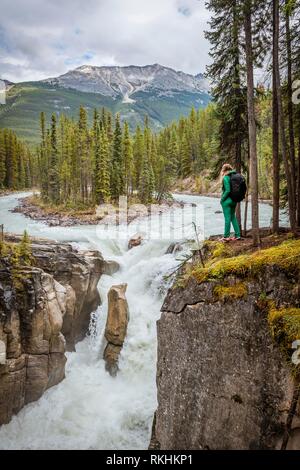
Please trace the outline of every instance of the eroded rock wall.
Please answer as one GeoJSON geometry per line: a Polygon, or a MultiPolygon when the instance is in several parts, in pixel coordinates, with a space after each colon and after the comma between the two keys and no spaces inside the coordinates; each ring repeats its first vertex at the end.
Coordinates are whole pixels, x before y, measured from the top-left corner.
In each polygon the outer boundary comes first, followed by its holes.
{"type": "MultiPolygon", "coordinates": [[[[76,342],[84,338],[88,330],[91,313],[101,304],[97,285],[101,275],[104,261],[100,253],[96,251],[77,252],[69,245],[37,240],[32,241],[32,250],[35,267],[12,267],[8,261],[2,260],[0,267],[0,425],[9,422],[13,414],[17,413],[26,404],[39,399],[46,390],[62,381],[65,375],[66,350],[74,350],[76,342]]],[[[18,241],[18,237],[11,236],[10,241],[18,241]]]]}
{"type": "MultiPolygon", "coordinates": [[[[285,434],[288,413],[291,408],[295,383],[289,366],[278,347],[272,340],[266,312],[261,308],[260,300],[266,296],[280,306],[291,305],[300,306],[299,280],[285,274],[278,269],[270,267],[260,274],[259,279],[245,282],[247,295],[238,299],[230,298],[219,300],[214,293],[214,288],[220,282],[212,281],[199,284],[192,277],[185,287],[178,287],[170,290],[162,308],[161,318],[158,322],[158,362],[157,369],[158,405],[153,439],[164,449],[269,449],[280,448],[285,434]]],[[[300,412],[298,405],[291,427],[287,448],[300,448],[299,424],[300,412]]],[[[225,280],[233,285],[240,280],[232,278],[225,280]]]]}
{"type": "Polygon", "coordinates": [[[66,357],[65,356],[65,340],[61,332],[66,305],[66,290],[50,275],[37,268],[23,268],[13,275],[9,270],[0,270],[0,339],[4,347],[3,359],[0,364],[0,424],[9,422],[13,414],[17,413],[24,405],[40,398],[46,389],[59,383],[64,378],[66,357]]]}
{"type": "MultiPolygon", "coordinates": [[[[79,251],[74,249],[71,244],[63,243],[57,243],[50,241],[38,239],[32,239],[31,247],[35,265],[53,276],[57,282],[64,286],[67,290],[67,305],[64,317],[62,331],[65,337],[68,351],[74,351],[76,342],[80,341],[86,336],[89,326],[91,313],[95,311],[101,302],[100,296],[97,286],[101,275],[105,272],[106,264],[100,252],[96,251],[79,251]]],[[[18,241],[19,237],[12,235],[6,238],[14,241],[18,241]]]]}

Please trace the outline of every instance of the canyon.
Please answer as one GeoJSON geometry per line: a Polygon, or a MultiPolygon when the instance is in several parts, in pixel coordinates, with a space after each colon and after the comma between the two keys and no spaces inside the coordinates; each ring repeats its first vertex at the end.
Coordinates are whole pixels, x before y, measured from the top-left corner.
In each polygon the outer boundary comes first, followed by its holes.
{"type": "MultiPolygon", "coordinates": [[[[65,376],[66,350],[75,350],[75,344],[86,336],[90,321],[90,315],[100,304],[100,297],[96,286],[104,269],[105,263],[100,253],[96,251],[79,252],[70,245],[56,243],[45,240],[34,240],[31,246],[35,266],[21,266],[15,269],[2,259],[0,274],[0,340],[3,350],[3,356],[0,366],[0,425],[9,422],[13,414],[18,413],[23,406],[40,398],[46,390],[62,381],[65,376]]],[[[19,237],[7,235],[6,240],[17,242],[19,237]]]]}
{"type": "MultiPolygon", "coordinates": [[[[186,241],[194,237],[194,229],[190,225],[195,204],[203,207],[205,218],[203,237],[217,233],[222,221],[217,199],[179,195],[185,206],[175,208],[171,219],[177,229],[170,240],[169,229],[156,239],[144,238],[139,245],[128,249],[128,242],[138,233],[146,233],[150,220],[154,235],[161,225],[165,230],[170,222],[167,213],[133,221],[126,232],[116,227],[50,227],[12,212],[22,194],[0,198],[0,215],[5,221],[8,232],[21,233],[25,226],[30,234],[36,266],[23,268],[16,280],[4,265],[1,272],[1,317],[0,368],[3,372],[0,382],[6,384],[0,400],[3,424],[0,428],[0,448],[41,449],[144,449],[149,446],[153,416],[156,409],[151,448],[180,449],[280,448],[288,433],[287,449],[299,448],[299,410],[288,425],[296,389],[293,375],[283,353],[272,337],[264,304],[265,297],[276,302],[277,308],[299,307],[299,278],[273,266],[261,270],[258,279],[246,278],[241,298],[218,297],[214,288],[221,283],[236,286],[240,281],[237,275],[201,282],[190,276],[182,285],[174,279],[174,273],[190,249],[186,241]],[[128,311],[121,291],[123,331],[112,325],[111,344],[123,343],[117,362],[118,374],[112,377],[108,372],[103,357],[107,344],[106,331],[110,289],[114,286],[124,291],[126,285],[128,311]],[[187,227],[184,240],[179,226],[183,219],[187,227]],[[13,389],[13,400],[6,398],[13,389]]],[[[261,204],[261,223],[267,226],[271,207],[261,204]]]]}
{"type": "MultiPolygon", "coordinates": [[[[293,367],[290,356],[287,362],[283,349],[272,337],[272,328],[266,307],[271,304],[276,316],[291,309],[300,340],[300,291],[299,262],[285,270],[271,258],[263,263],[256,275],[243,276],[226,273],[226,260],[223,261],[224,275],[220,273],[219,278],[199,282],[191,275],[182,287],[176,283],[169,291],[163,304],[161,317],[158,323],[158,361],[157,370],[158,404],[152,436],[151,448],[170,449],[253,449],[300,449],[300,428],[299,375],[293,367]]],[[[279,340],[285,344],[284,330],[280,330],[279,340]]],[[[292,339],[286,346],[291,356],[292,339]]]]}

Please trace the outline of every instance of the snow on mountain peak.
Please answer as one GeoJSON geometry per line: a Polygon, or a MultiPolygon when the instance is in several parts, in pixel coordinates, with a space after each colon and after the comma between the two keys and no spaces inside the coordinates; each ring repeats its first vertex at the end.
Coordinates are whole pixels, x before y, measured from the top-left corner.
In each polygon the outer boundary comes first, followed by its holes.
{"type": "Polygon", "coordinates": [[[135,101],[130,97],[139,92],[152,92],[159,95],[164,94],[172,95],[172,93],[180,92],[199,93],[208,93],[209,87],[207,82],[203,75],[199,74],[195,76],[163,66],[159,64],[152,64],[154,65],[138,66],[132,65],[123,67],[119,66],[100,66],[83,65],[60,76],[54,79],[45,80],[63,87],[76,89],[80,91],[97,93],[115,98],[122,95],[124,103],[131,103],[135,101]]]}

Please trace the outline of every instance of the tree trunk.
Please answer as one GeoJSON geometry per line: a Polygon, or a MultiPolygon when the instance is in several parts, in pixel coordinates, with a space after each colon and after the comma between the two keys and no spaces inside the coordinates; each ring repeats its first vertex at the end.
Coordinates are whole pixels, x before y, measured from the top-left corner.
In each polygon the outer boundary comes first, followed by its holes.
{"type": "Polygon", "coordinates": [[[252,210],[252,223],[253,243],[254,247],[260,245],[259,222],[258,184],[257,152],[257,145],[255,113],[254,90],[253,56],[252,43],[252,28],[251,1],[246,1],[244,24],[245,30],[246,52],[247,80],[247,95],[248,117],[249,139],[250,171],[250,186],[252,210]]]}
{"type": "MultiPolygon", "coordinates": [[[[235,168],[238,173],[241,173],[242,170],[241,165],[241,159],[242,161],[241,154],[242,150],[241,145],[241,140],[239,134],[237,137],[236,147],[235,164],[235,168]]],[[[241,209],[241,204],[237,204],[236,214],[238,222],[241,231],[242,233],[242,228],[241,209]]]]}
{"type": "MultiPolygon", "coordinates": [[[[289,143],[290,153],[291,171],[293,191],[294,196],[296,201],[296,166],[295,159],[296,161],[295,152],[294,124],[293,103],[292,99],[293,91],[292,66],[292,45],[291,40],[290,19],[289,10],[290,9],[286,8],[286,37],[287,59],[287,71],[288,73],[287,80],[288,115],[289,131],[289,143]]],[[[288,6],[289,0],[285,0],[286,6],[288,6]]]]}
{"type": "MultiPolygon", "coordinates": [[[[233,2],[233,39],[235,52],[234,75],[235,73],[234,82],[235,84],[234,91],[236,98],[236,102],[239,103],[241,102],[241,91],[240,68],[240,63],[239,40],[239,17],[237,9],[237,1],[235,0],[233,2]]],[[[235,168],[238,173],[241,173],[242,157],[242,144],[240,132],[240,124],[242,117],[242,110],[239,104],[235,117],[236,121],[235,154],[235,168]]],[[[239,203],[237,206],[236,214],[238,222],[242,233],[241,210],[241,206],[239,203]]]]}
{"type": "Polygon", "coordinates": [[[279,233],[279,221],[280,177],[279,145],[279,136],[278,113],[278,104],[276,90],[276,84],[275,63],[274,59],[277,55],[278,58],[278,41],[276,41],[275,18],[276,13],[275,2],[273,2],[273,107],[272,111],[273,117],[273,124],[272,128],[273,138],[272,136],[273,142],[273,222],[272,227],[273,233],[279,233]]]}
{"type": "MultiPolygon", "coordinates": [[[[298,133],[299,131],[298,148],[298,169],[297,188],[297,226],[300,227],[300,121],[299,122],[299,126],[298,133]]],[[[300,119],[300,117],[298,118],[300,119]]]]}
{"type": "Polygon", "coordinates": [[[296,215],[295,198],[293,190],[292,178],[291,174],[289,153],[286,140],[284,116],[282,99],[281,86],[279,62],[278,46],[279,42],[279,0],[273,0],[274,12],[274,42],[276,45],[275,49],[274,62],[275,79],[278,108],[278,117],[280,137],[281,147],[285,170],[287,183],[288,197],[289,214],[291,230],[294,232],[296,228],[296,215]]]}
{"type": "MultiPolygon", "coordinates": [[[[245,239],[247,235],[247,225],[248,215],[249,197],[249,193],[248,189],[247,190],[247,191],[245,199],[245,204],[244,219],[244,223],[243,232],[245,239]]],[[[248,165],[248,169],[249,169],[250,164],[249,163],[249,141],[248,144],[248,149],[247,153],[248,165]]],[[[248,170],[247,175],[247,188],[248,188],[249,188],[249,170],[248,170]]]]}

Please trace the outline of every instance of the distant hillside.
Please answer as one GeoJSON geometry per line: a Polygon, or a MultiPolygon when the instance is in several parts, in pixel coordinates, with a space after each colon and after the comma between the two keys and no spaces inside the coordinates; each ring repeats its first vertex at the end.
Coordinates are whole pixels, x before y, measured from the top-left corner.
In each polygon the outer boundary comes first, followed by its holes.
{"type": "Polygon", "coordinates": [[[7,104],[0,106],[0,126],[13,128],[19,136],[34,144],[38,140],[39,130],[38,125],[40,112],[45,111],[48,119],[53,111],[59,114],[64,113],[70,116],[76,116],[80,105],[84,106],[90,110],[89,114],[91,119],[93,108],[105,106],[114,113],[120,112],[123,120],[127,120],[132,128],[143,122],[145,115],[149,116],[152,128],[159,129],[172,121],[189,112],[192,106],[198,108],[205,107],[210,100],[208,83],[201,73],[194,76],[155,64],[143,67],[132,66],[124,67],[102,67],[82,66],[59,77],[36,82],[9,84],[7,95],[7,104]]]}

